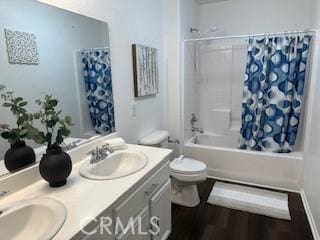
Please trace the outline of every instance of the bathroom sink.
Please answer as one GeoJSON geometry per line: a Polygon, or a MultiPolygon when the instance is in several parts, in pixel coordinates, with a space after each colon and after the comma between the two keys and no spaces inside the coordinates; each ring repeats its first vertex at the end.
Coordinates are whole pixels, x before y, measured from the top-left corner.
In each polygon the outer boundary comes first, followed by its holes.
{"type": "Polygon", "coordinates": [[[141,170],[147,165],[148,161],[148,157],[144,153],[136,151],[130,150],[121,150],[113,153],[101,161],[97,163],[93,164],[87,161],[81,166],[80,171],[80,175],[86,178],[96,180],[109,180],[113,179],[120,178],[133,174],[141,170]]]}
{"type": "Polygon", "coordinates": [[[17,202],[4,206],[0,205],[0,219],[0,238],[3,239],[18,240],[22,239],[27,240],[48,240],[53,238],[63,225],[67,215],[67,211],[63,204],[51,198],[36,198],[38,199],[26,200],[17,202]]]}

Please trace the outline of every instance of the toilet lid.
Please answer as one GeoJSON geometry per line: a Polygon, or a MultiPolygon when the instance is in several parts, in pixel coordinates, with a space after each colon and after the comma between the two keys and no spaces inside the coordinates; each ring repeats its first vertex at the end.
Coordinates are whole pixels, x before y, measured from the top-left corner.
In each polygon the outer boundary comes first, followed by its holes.
{"type": "Polygon", "coordinates": [[[182,160],[178,159],[173,160],[170,164],[170,168],[172,172],[173,171],[179,173],[196,173],[205,171],[207,168],[206,164],[203,164],[205,163],[193,159],[187,158],[183,158],[182,160]]]}

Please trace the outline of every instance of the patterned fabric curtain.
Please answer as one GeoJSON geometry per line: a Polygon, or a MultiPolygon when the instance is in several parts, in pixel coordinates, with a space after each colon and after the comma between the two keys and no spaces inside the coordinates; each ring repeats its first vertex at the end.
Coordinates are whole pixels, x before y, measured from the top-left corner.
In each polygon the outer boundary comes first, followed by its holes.
{"type": "Polygon", "coordinates": [[[106,134],[111,133],[115,131],[114,110],[113,96],[112,85],[111,66],[110,59],[110,54],[108,49],[103,49],[99,50],[89,50],[81,52],[83,68],[83,73],[89,108],[90,115],[93,127],[96,132],[100,134],[106,134]]]}
{"type": "Polygon", "coordinates": [[[244,92],[242,106],[242,127],[240,131],[240,148],[259,151],[278,152],[278,153],[291,152],[296,140],[303,101],[303,96],[306,73],[306,68],[308,57],[308,52],[312,36],[283,37],[265,38],[261,40],[250,39],[248,49],[248,60],[246,70],[246,77],[244,85],[244,92]]]}

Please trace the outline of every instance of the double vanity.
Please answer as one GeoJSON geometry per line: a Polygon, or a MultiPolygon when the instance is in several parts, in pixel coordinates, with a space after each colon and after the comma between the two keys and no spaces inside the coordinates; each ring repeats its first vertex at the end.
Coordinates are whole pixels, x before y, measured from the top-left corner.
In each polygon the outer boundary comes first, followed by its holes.
{"type": "Polygon", "coordinates": [[[60,188],[50,188],[46,182],[39,176],[37,164],[17,173],[6,176],[0,179],[0,192],[5,191],[0,198],[0,225],[1,239],[53,239],[57,240],[76,239],[108,240],[115,239],[119,240],[126,239],[166,239],[171,232],[171,213],[169,163],[170,150],[158,148],[153,148],[135,145],[127,145],[127,149],[117,151],[107,154],[104,158],[96,159],[92,157],[92,150],[102,146],[109,140],[115,138],[116,134],[95,139],[68,152],[73,162],[73,170],[67,184],[60,188]]]}

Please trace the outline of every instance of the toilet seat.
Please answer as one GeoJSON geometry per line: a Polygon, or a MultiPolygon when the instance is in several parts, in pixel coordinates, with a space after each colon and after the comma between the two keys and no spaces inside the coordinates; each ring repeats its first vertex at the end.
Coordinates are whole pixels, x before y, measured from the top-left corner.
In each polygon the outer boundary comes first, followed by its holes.
{"type": "Polygon", "coordinates": [[[204,172],[197,174],[182,174],[174,172],[171,172],[170,175],[175,179],[181,181],[185,183],[196,183],[201,182],[205,180],[206,180],[207,176],[206,172],[204,172]]]}
{"type": "Polygon", "coordinates": [[[194,175],[198,176],[201,175],[206,174],[207,168],[206,164],[205,164],[202,162],[189,158],[184,158],[182,159],[177,159],[173,160],[170,164],[170,169],[172,173],[175,173],[179,175],[187,175],[191,176],[194,175]]]}

